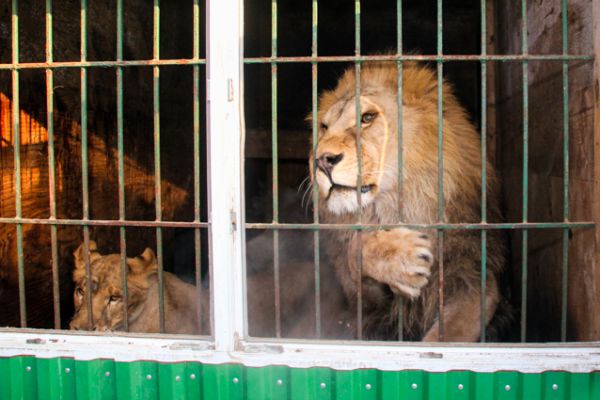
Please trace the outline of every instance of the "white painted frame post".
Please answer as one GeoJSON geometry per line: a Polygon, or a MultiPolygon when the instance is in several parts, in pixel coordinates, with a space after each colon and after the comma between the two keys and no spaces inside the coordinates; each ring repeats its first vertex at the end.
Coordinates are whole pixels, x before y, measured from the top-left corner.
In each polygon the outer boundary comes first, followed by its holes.
{"type": "Polygon", "coordinates": [[[243,154],[241,145],[243,134],[242,102],[243,12],[243,0],[208,0],[207,5],[207,113],[209,180],[209,219],[211,224],[210,245],[213,303],[212,313],[214,341],[216,351],[231,352],[237,349],[237,340],[242,338],[244,329],[244,299],[242,241],[243,233],[241,226],[241,175],[243,154]]]}

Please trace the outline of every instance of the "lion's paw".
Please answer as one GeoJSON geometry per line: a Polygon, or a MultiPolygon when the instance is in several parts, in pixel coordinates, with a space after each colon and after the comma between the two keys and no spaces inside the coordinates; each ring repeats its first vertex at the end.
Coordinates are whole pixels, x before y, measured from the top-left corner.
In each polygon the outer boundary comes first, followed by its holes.
{"type": "Polygon", "coordinates": [[[428,283],[434,259],[432,249],[432,244],[427,234],[404,228],[375,232],[365,238],[363,245],[363,274],[388,285],[394,292],[403,294],[411,298],[415,298],[419,296],[423,287],[428,283]]]}

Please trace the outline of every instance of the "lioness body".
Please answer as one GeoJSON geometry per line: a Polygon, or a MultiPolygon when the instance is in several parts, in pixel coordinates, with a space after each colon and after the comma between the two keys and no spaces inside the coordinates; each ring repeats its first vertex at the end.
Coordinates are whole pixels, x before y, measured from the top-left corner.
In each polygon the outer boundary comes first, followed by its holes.
{"type": "MultiPolygon", "coordinates": [[[[320,97],[318,118],[319,135],[315,159],[321,221],[327,223],[397,224],[401,222],[416,224],[481,222],[481,158],[480,137],[447,83],[443,83],[443,213],[438,206],[438,87],[435,71],[410,63],[404,63],[402,119],[402,179],[399,179],[398,140],[397,68],[395,63],[367,63],[362,67],[360,106],[361,177],[359,182],[357,147],[356,84],[354,67],[345,72],[334,90],[326,92],[320,97]],[[360,185],[360,208],[357,190],[360,185]]],[[[479,231],[445,230],[439,242],[435,230],[421,231],[399,228],[390,230],[329,230],[327,249],[348,299],[355,305],[360,283],[363,301],[363,328],[366,338],[393,339],[398,337],[398,316],[403,315],[403,335],[405,339],[472,341],[479,339],[481,328],[481,235],[479,231]],[[441,257],[443,252],[443,291],[440,291],[441,257]],[[443,335],[440,335],[440,309],[444,322],[443,335]],[[441,253],[437,243],[444,243],[441,253]]],[[[485,324],[490,321],[500,300],[497,279],[504,262],[502,239],[496,231],[488,231],[487,236],[487,267],[485,324]]],[[[492,166],[487,164],[487,219],[493,221],[499,218],[495,175],[492,166]]]]}
{"type": "MultiPolygon", "coordinates": [[[[90,242],[90,260],[92,299],[92,327],[88,324],[87,283],[85,272],[85,258],[83,244],[75,253],[75,269],[72,275],[76,285],[74,296],[76,312],[70,324],[71,329],[84,330],[111,331],[125,330],[122,285],[121,263],[119,254],[102,255],[97,251],[95,242],[90,242]]],[[[127,259],[127,279],[128,331],[133,332],[160,332],[159,303],[160,305],[159,288],[156,259],[153,251],[147,248],[141,256],[127,259]]],[[[184,282],[169,272],[163,272],[164,324],[165,333],[196,334],[200,333],[200,323],[196,287],[184,282]]],[[[201,303],[204,319],[208,318],[208,295],[204,293],[201,303]]]]}

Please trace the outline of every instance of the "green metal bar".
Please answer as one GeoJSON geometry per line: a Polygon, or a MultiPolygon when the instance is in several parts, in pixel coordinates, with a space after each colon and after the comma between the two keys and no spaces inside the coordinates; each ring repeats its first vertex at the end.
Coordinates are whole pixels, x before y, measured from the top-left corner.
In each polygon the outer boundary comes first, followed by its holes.
{"type": "MultiPolygon", "coordinates": [[[[523,222],[527,222],[528,218],[528,143],[529,139],[528,130],[528,61],[524,59],[523,64],[523,159],[523,172],[522,183],[523,187],[522,198],[523,203],[522,208],[523,222]]],[[[527,306],[527,289],[528,267],[527,263],[528,243],[528,231],[524,230],[522,234],[522,271],[521,316],[521,341],[526,342],[527,306]]],[[[522,16],[522,51],[524,55],[528,53],[527,20],[527,7],[526,0],[521,0],[522,16]]]]}
{"type": "MultiPolygon", "coordinates": [[[[316,162],[316,150],[318,138],[318,62],[312,62],[312,143],[313,165],[312,164],[313,175],[312,179],[313,185],[312,195],[313,203],[313,224],[319,224],[319,194],[318,183],[316,179],[316,173],[317,169],[316,162]]],[[[315,269],[314,273],[315,283],[315,322],[316,338],[321,338],[322,333],[321,320],[321,299],[320,292],[321,288],[320,275],[320,232],[315,230],[313,234],[314,260],[315,269]]],[[[314,58],[318,56],[318,0],[312,0],[312,35],[311,54],[314,58]]]]}
{"type": "MultiPolygon", "coordinates": [[[[87,100],[87,70],[83,66],[80,70],[80,77],[81,131],[82,176],[82,194],[83,216],[84,223],[83,225],[85,270],[86,274],[86,301],[88,308],[88,327],[93,330],[92,286],[91,269],[89,255],[89,248],[90,236],[89,225],[85,223],[89,220],[89,165],[88,161],[87,100]]],[[[87,60],[87,0],[81,0],[80,7],[80,59],[82,63],[87,60]]]]}
{"type": "MultiPolygon", "coordinates": [[[[124,155],[124,120],[123,97],[123,72],[122,67],[116,67],[116,74],[117,112],[117,130],[118,164],[118,192],[119,214],[119,221],[126,220],[125,201],[124,155]]],[[[129,332],[128,321],[128,306],[129,300],[127,282],[126,241],[126,230],[124,226],[119,226],[120,253],[120,263],[122,283],[124,322],[124,330],[129,332]]],[[[123,57],[123,0],[117,0],[117,16],[116,55],[117,61],[122,61],[123,57]]]]}
{"type": "MultiPolygon", "coordinates": [[[[397,180],[398,190],[399,222],[402,222],[404,206],[403,198],[404,178],[404,174],[403,169],[404,165],[403,150],[403,63],[401,59],[396,61],[397,67],[397,134],[398,182],[397,180]]],[[[397,4],[396,8],[397,14],[396,16],[397,24],[396,28],[397,32],[397,56],[403,56],[403,15],[402,0],[397,0],[397,4]]],[[[399,304],[398,327],[398,340],[402,341],[404,329],[403,303],[404,301],[402,296],[397,296],[396,300],[399,304]]]]}
{"type": "MultiPolygon", "coordinates": [[[[443,202],[444,202],[443,189],[443,63],[439,59],[437,62],[437,82],[438,102],[437,106],[438,112],[438,222],[442,223],[444,219],[443,202]]],[[[443,341],[444,337],[444,328],[445,322],[443,317],[445,300],[444,297],[444,255],[443,251],[444,247],[444,232],[440,230],[437,231],[438,241],[438,258],[439,280],[439,341],[443,341]]],[[[442,0],[437,0],[437,54],[439,58],[443,53],[443,17],[442,0]]]]}
{"type": "MultiPolygon", "coordinates": [[[[200,94],[200,71],[198,65],[193,65],[193,131],[194,153],[194,222],[200,222],[201,216],[200,169],[200,102],[199,98],[200,94]]],[[[202,268],[201,261],[201,230],[197,227],[194,232],[195,265],[196,289],[198,316],[198,320],[200,324],[199,332],[203,332],[202,319],[202,309],[201,305],[203,288],[202,287],[202,277],[201,272],[202,268]]],[[[197,61],[199,58],[200,20],[200,15],[199,0],[194,0],[193,5],[193,58],[197,61]]]]}
{"type": "MultiPolygon", "coordinates": [[[[20,123],[19,80],[19,72],[13,69],[12,74],[12,93],[13,97],[12,102],[13,132],[14,179],[15,185],[15,209],[17,218],[22,217],[21,190],[20,140],[20,123]]],[[[25,283],[24,268],[23,241],[23,233],[21,224],[17,224],[16,228],[17,236],[18,283],[19,291],[19,301],[20,321],[21,327],[27,327],[25,283]]],[[[19,57],[19,43],[18,4],[18,0],[12,0],[12,63],[18,63],[19,57]]]]}
{"type": "MultiPolygon", "coordinates": [[[[271,117],[272,139],[272,198],[273,222],[277,223],[279,219],[278,188],[279,179],[278,176],[278,140],[277,113],[278,67],[276,63],[271,63],[271,117]]],[[[277,338],[281,337],[281,304],[280,281],[279,237],[279,232],[274,230],[273,235],[274,271],[275,318],[275,330],[277,338]]],[[[271,0],[271,15],[272,19],[271,28],[271,56],[277,58],[278,38],[278,5],[277,0],[271,0]]]]}
{"type": "MultiPolygon", "coordinates": [[[[48,145],[48,170],[49,192],[50,219],[56,219],[56,185],[55,162],[54,123],[53,124],[54,112],[54,90],[53,71],[50,69],[46,69],[46,105],[47,111],[46,115],[47,123],[48,145]]],[[[57,226],[53,224],[50,228],[51,236],[52,277],[53,297],[54,329],[60,329],[61,325],[60,310],[60,290],[58,258],[57,233],[57,226]]],[[[53,62],[53,39],[52,30],[53,26],[52,17],[52,0],[46,0],[46,62],[53,62]]]]}
{"type": "MultiPolygon", "coordinates": [[[[481,61],[481,219],[482,223],[487,222],[487,61],[481,61]]],[[[486,317],[487,265],[487,231],[481,231],[481,290],[480,321],[481,331],[480,338],[481,342],[485,342],[487,321],[486,317]]],[[[487,55],[487,25],[486,0],[481,0],[480,6],[481,32],[481,55],[487,55]]]]}
{"type": "MultiPolygon", "coordinates": [[[[568,223],[569,217],[569,66],[567,61],[563,61],[562,65],[563,69],[563,171],[563,221],[568,223]]],[[[569,253],[569,229],[563,229],[562,242],[562,285],[561,324],[561,341],[567,341],[568,294],[568,281],[569,265],[568,261],[569,253]]],[[[568,54],[568,9],[567,0],[562,0],[562,44],[563,54],[568,54]]]]}
{"type": "MultiPolygon", "coordinates": [[[[154,158],[155,180],[155,205],[156,221],[162,221],[162,199],[161,180],[160,133],[160,73],[159,66],[153,66],[153,112],[154,134],[154,158]]],[[[160,330],[161,334],[165,332],[164,295],[163,262],[162,229],[159,225],[156,229],[159,292],[159,308],[160,330]]],[[[153,13],[153,59],[156,60],[160,59],[160,4],[159,0],[154,0],[153,13]]]]}
{"type": "MultiPolygon", "coordinates": [[[[361,132],[361,94],[361,63],[355,60],[355,75],[356,131],[356,146],[358,169],[356,191],[357,195],[358,213],[358,223],[362,224],[362,155],[361,132]]],[[[363,319],[362,300],[363,295],[362,278],[363,263],[362,254],[362,231],[357,231],[358,248],[357,257],[358,272],[357,309],[357,338],[361,340],[363,335],[362,328],[363,319]]],[[[361,42],[360,38],[361,26],[361,4],[360,0],[355,0],[355,56],[359,57],[361,53],[361,42]]]]}

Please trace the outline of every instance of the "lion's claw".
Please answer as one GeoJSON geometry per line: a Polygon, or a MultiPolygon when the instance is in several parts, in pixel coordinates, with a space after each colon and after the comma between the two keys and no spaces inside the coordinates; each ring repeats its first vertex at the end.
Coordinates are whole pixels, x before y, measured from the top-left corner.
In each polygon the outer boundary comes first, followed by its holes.
{"type": "Polygon", "coordinates": [[[394,230],[375,232],[365,239],[363,251],[363,274],[388,285],[394,292],[403,294],[411,298],[415,298],[419,296],[423,287],[428,283],[434,259],[432,251],[432,245],[427,235],[420,232],[402,228],[394,230]]]}

